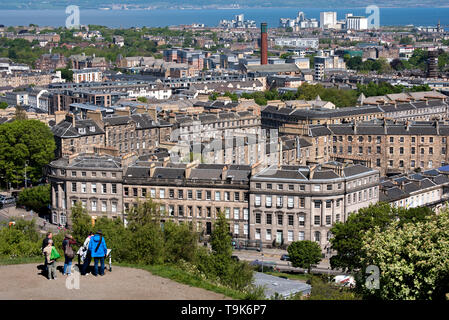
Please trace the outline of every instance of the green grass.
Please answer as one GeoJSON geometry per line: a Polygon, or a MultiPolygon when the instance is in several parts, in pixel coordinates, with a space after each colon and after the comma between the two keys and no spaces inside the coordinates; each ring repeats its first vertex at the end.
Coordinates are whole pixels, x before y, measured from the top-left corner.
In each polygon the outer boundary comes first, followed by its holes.
{"type": "Polygon", "coordinates": [[[0,265],[5,265],[24,264],[39,263],[43,264],[44,260],[44,257],[36,256],[38,257],[23,257],[13,258],[13,259],[8,257],[0,256],[0,265]]]}
{"type": "Polygon", "coordinates": [[[125,263],[116,263],[115,266],[127,267],[141,269],[148,271],[154,275],[169,279],[184,284],[208,290],[217,293],[222,294],[231,298],[240,300],[245,299],[245,294],[236,290],[228,288],[215,285],[184,271],[178,267],[171,265],[141,265],[125,263]]]}

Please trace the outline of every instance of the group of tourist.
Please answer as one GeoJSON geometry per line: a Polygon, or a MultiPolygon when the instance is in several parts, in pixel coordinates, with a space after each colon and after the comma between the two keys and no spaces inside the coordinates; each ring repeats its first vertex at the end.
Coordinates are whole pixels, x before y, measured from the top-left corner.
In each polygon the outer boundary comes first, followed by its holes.
{"type": "MultiPolygon", "coordinates": [[[[80,246],[79,250],[77,252],[79,259],[79,264],[81,272],[81,275],[87,275],[92,258],[94,259],[94,269],[92,273],[95,276],[99,275],[103,277],[105,266],[104,261],[107,255],[107,248],[105,240],[101,231],[97,231],[96,233],[90,232],[90,233],[81,246],[77,242],[70,234],[65,235],[62,245],[64,256],[64,261],[63,276],[70,276],[72,269],[72,261],[75,256],[75,252],[72,246],[80,246]],[[98,263],[100,263],[100,270],[98,270],[98,263]]],[[[42,246],[42,251],[45,257],[44,266],[49,280],[56,279],[56,262],[60,255],[55,248],[52,233],[48,232],[46,237],[43,241],[42,246]]]]}

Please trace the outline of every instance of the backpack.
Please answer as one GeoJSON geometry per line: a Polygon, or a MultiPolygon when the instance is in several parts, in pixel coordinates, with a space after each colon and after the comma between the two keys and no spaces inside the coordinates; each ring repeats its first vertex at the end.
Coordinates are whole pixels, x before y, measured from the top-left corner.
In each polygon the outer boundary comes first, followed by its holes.
{"type": "Polygon", "coordinates": [[[73,249],[70,244],[68,240],[66,247],[65,248],[64,254],[68,257],[67,258],[71,259],[74,258],[75,253],[74,253],[73,249]]]}

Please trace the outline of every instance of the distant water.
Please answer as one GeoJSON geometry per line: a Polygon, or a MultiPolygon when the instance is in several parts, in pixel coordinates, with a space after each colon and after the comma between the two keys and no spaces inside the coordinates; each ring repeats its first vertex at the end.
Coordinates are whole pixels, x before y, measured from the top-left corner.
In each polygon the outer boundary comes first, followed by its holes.
{"type": "MultiPolygon", "coordinates": [[[[80,9],[80,22],[85,25],[90,24],[102,25],[110,27],[163,27],[173,25],[199,23],[209,26],[216,26],[221,19],[232,20],[236,14],[243,13],[248,20],[255,20],[258,25],[262,22],[267,22],[270,27],[278,27],[280,18],[294,18],[300,10],[306,14],[306,18],[315,18],[319,20],[320,11],[331,11],[327,9],[299,8],[273,8],[239,9],[178,10],[112,10],[80,9]]],[[[442,26],[449,30],[449,8],[380,8],[380,25],[385,26],[412,25],[419,26],[435,26],[440,19],[442,26]]],[[[64,26],[68,15],[62,10],[0,10],[0,23],[6,26],[17,25],[27,26],[32,23],[42,26],[64,26]]],[[[354,15],[365,15],[365,9],[336,9],[338,19],[344,19],[345,13],[354,13],[354,15]]]]}

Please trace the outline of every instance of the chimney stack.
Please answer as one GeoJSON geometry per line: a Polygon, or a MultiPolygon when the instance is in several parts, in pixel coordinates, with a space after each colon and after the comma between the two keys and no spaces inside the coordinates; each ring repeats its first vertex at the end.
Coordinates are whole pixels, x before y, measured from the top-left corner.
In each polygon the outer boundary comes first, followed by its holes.
{"type": "Polygon", "coordinates": [[[265,22],[261,24],[261,65],[265,65],[268,64],[268,42],[267,23],[265,22]]]}

